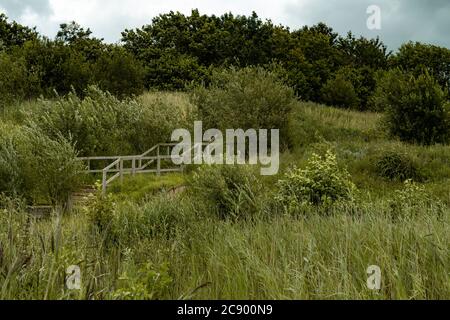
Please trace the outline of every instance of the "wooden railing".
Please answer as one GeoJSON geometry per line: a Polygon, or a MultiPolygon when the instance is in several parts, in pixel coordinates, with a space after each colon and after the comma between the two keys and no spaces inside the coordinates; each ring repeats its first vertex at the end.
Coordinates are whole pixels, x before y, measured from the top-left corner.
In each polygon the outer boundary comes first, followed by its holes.
{"type": "MultiPolygon", "coordinates": [[[[175,143],[161,143],[153,147],[140,155],[122,156],[105,156],[83,157],[77,158],[81,161],[85,161],[88,173],[102,173],[102,194],[106,195],[107,186],[118,179],[123,182],[124,175],[133,175],[145,173],[156,173],[159,177],[162,173],[175,172],[182,172],[184,168],[182,165],[175,165],[172,161],[173,158],[171,154],[172,148],[178,144],[175,143]],[[96,161],[99,164],[106,162],[110,162],[107,166],[102,169],[98,169],[99,165],[95,166],[96,161]]],[[[194,147],[190,149],[192,153],[194,147]]]]}

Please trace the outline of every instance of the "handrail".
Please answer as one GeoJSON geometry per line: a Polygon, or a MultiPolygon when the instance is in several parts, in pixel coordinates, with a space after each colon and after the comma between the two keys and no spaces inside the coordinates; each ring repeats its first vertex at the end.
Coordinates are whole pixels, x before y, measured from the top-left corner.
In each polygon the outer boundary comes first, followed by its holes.
{"type": "MultiPolygon", "coordinates": [[[[161,173],[172,172],[179,172],[183,171],[183,165],[178,165],[174,168],[161,168],[161,161],[175,158],[173,157],[170,153],[170,147],[174,147],[178,143],[161,143],[156,145],[139,155],[115,156],[104,156],[82,157],[77,158],[79,161],[88,161],[87,170],[88,173],[102,173],[102,194],[106,195],[107,186],[118,178],[122,181],[125,174],[130,174],[134,175],[140,173],[155,173],[159,176],[161,173]],[[91,161],[100,161],[103,160],[115,160],[103,169],[91,169],[91,161]],[[127,162],[131,160],[131,168],[124,168],[124,162],[127,162]],[[167,154],[163,155],[161,152],[161,147],[167,147],[167,154]],[[149,166],[156,162],[156,169],[150,169],[149,166]],[[115,173],[113,176],[108,179],[108,174],[115,173]],[[156,155],[152,156],[148,155],[156,151],[156,155]]],[[[186,152],[192,152],[197,145],[195,144],[186,152]]],[[[202,143],[202,147],[207,145],[207,143],[202,143]]],[[[174,156],[177,158],[181,158],[183,156],[174,156]]]]}
{"type": "Polygon", "coordinates": [[[106,195],[106,189],[108,184],[114,181],[117,177],[122,176],[123,162],[124,161],[120,158],[115,161],[106,167],[102,170],[102,196],[106,195]],[[117,167],[118,164],[119,166],[119,172],[113,176],[113,177],[108,180],[107,179],[107,175],[109,170],[115,166],[117,167]]]}

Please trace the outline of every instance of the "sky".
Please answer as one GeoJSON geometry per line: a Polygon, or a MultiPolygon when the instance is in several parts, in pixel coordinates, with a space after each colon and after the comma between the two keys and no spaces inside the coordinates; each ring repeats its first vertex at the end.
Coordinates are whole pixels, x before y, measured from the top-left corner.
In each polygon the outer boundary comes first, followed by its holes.
{"type": "Polygon", "coordinates": [[[6,13],[9,18],[27,26],[36,26],[39,32],[53,39],[61,23],[76,21],[84,27],[89,27],[95,36],[112,43],[118,42],[124,29],[137,28],[150,23],[152,18],[162,13],[176,10],[188,15],[193,8],[198,8],[200,13],[221,15],[230,11],[234,14],[249,15],[254,11],[263,19],[270,19],[276,24],[281,24],[294,29],[304,26],[324,22],[342,35],[351,30],[355,35],[362,35],[370,38],[379,36],[390,50],[396,50],[402,43],[410,41],[420,41],[450,48],[450,0],[277,0],[147,0],[0,0],[0,11],[6,13]],[[366,24],[373,12],[367,14],[367,8],[375,4],[380,10],[380,29],[369,29],[366,24]]]}

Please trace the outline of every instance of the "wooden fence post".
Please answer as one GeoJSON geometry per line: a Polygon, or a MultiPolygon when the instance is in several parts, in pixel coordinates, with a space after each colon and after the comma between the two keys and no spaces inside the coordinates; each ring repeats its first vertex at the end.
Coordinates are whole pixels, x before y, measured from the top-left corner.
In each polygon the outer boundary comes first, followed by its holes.
{"type": "Polygon", "coordinates": [[[161,166],[160,149],[160,145],[158,145],[157,152],[157,175],[160,176],[161,174],[161,166]]]}
{"type": "Polygon", "coordinates": [[[104,169],[103,171],[102,184],[102,195],[103,197],[106,196],[107,179],[107,173],[104,169]]]}
{"type": "Polygon", "coordinates": [[[123,160],[124,159],[120,158],[119,163],[120,180],[120,183],[123,183],[123,179],[124,173],[123,174],[124,165],[123,160]]]}

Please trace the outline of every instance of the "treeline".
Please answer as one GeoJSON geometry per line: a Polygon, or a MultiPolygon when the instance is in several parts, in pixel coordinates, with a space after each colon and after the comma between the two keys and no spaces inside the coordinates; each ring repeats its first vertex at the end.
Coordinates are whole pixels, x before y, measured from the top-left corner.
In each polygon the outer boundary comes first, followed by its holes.
{"type": "Polygon", "coordinates": [[[36,30],[9,21],[5,15],[0,15],[0,90],[3,103],[42,95],[51,96],[56,93],[63,95],[73,90],[80,94],[92,83],[120,97],[137,94],[146,89],[180,90],[193,83],[209,83],[213,69],[227,67],[263,66],[279,74],[301,99],[364,110],[377,108],[372,98],[378,83],[388,69],[397,69],[415,76],[428,72],[447,93],[450,80],[450,49],[418,43],[403,44],[396,54],[389,52],[381,40],[356,37],[350,32],[344,36],[339,35],[323,23],[295,30],[260,19],[255,13],[248,17],[229,14],[218,16],[201,15],[197,10],[193,10],[190,16],[172,12],[155,17],[150,24],[141,28],[122,32],[121,44],[109,44],[92,36],[92,32],[74,23],[62,24],[55,39],[48,39],[38,34],[36,30]]]}

